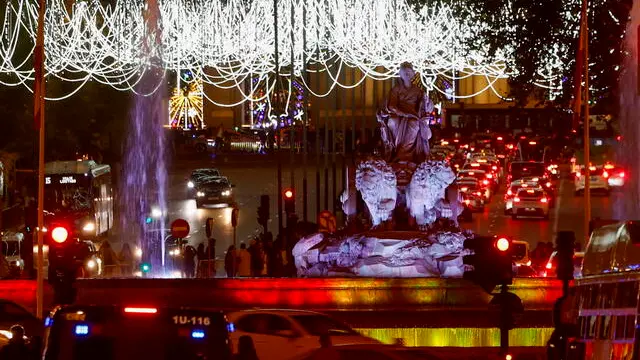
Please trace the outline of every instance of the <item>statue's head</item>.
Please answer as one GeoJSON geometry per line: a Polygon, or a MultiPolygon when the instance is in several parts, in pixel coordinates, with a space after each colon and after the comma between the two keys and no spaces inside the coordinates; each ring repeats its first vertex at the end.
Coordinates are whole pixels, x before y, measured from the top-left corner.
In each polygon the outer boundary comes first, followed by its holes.
{"type": "Polygon", "coordinates": [[[412,64],[408,62],[405,62],[400,65],[399,75],[401,79],[405,82],[411,82],[415,76],[415,71],[412,64]]]}

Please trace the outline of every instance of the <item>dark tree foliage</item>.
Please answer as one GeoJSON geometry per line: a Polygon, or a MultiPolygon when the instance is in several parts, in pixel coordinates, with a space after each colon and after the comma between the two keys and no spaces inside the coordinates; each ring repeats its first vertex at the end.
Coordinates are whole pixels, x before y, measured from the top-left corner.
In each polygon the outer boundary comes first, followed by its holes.
{"type": "MultiPolygon", "coordinates": [[[[517,74],[510,78],[510,95],[518,105],[525,105],[534,96],[539,99],[544,99],[544,91],[534,85],[535,80],[540,80],[539,74],[544,71],[543,60],[548,53],[555,51],[553,46],[560,45],[561,51],[556,51],[563,64],[561,71],[562,94],[556,100],[554,105],[561,107],[570,106],[574,93],[575,58],[578,44],[580,0],[565,1],[551,0],[412,0],[408,1],[417,8],[445,4],[453,7],[455,13],[466,22],[473,24],[485,24],[477,32],[474,38],[468,46],[475,49],[482,48],[490,55],[501,49],[513,49],[509,68],[517,70],[517,74]],[[569,19],[566,12],[572,15],[569,19]]],[[[590,83],[592,104],[595,110],[604,113],[617,113],[618,81],[623,59],[624,34],[633,0],[591,0],[590,5],[589,23],[590,31],[590,83]]]]}

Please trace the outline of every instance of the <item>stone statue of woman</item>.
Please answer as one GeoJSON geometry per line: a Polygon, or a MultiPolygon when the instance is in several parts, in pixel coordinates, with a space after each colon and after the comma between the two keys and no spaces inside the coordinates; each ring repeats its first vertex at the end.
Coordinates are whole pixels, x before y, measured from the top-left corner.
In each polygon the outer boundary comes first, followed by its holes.
{"type": "Polygon", "coordinates": [[[419,163],[425,161],[429,153],[429,141],[431,133],[426,115],[433,111],[433,104],[426,93],[411,82],[416,75],[411,63],[402,63],[399,73],[400,80],[396,86],[391,89],[388,99],[388,118],[387,125],[391,133],[391,141],[395,148],[394,161],[408,161],[419,163]]]}

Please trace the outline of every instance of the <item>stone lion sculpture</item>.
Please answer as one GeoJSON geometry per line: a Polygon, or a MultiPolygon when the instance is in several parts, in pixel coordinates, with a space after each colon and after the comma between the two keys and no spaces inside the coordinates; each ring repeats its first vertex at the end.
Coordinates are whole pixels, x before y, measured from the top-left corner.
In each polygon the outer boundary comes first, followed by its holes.
{"type": "Polygon", "coordinates": [[[445,161],[426,161],[419,165],[415,171],[409,184],[406,190],[406,202],[411,216],[415,218],[417,225],[423,226],[434,223],[438,215],[436,206],[440,200],[444,198],[444,191],[455,179],[455,175],[445,161]]]}
{"type": "Polygon", "coordinates": [[[394,210],[396,206],[397,194],[397,181],[395,173],[391,167],[385,162],[381,160],[369,160],[360,163],[356,172],[356,188],[361,194],[371,216],[372,226],[378,226],[383,222],[391,219],[394,210]]]}

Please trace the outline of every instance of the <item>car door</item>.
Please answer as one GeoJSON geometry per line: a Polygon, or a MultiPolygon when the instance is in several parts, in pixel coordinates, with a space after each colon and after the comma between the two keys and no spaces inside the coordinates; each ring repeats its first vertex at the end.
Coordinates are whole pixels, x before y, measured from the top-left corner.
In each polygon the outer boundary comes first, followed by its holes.
{"type": "Polygon", "coordinates": [[[294,357],[306,351],[319,347],[319,342],[315,341],[309,343],[309,339],[298,329],[294,325],[287,317],[275,314],[269,314],[267,321],[267,331],[270,336],[269,343],[265,346],[266,350],[266,359],[275,358],[286,360],[294,357]]]}

